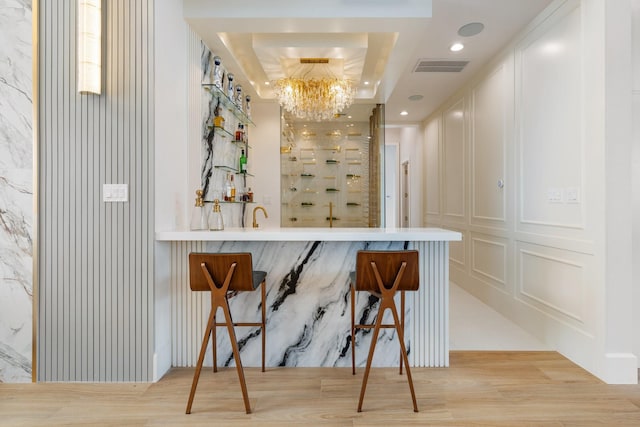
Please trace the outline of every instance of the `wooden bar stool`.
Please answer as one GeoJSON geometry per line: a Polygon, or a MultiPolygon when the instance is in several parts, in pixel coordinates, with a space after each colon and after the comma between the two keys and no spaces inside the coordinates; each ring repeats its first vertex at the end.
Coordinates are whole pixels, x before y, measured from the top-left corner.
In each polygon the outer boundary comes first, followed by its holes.
{"type": "Polygon", "coordinates": [[[400,373],[402,373],[403,360],[406,367],[407,377],[412,397],[414,412],[418,412],[417,404],[404,339],[404,291],[417,291],[419,287],[419,262],[418,251],[414,250],[388,251],[372,251],[362,250],[357,252],[356,271],[350,273],[351,283],[351,329],[352,371],[355,376],[355,331],[359,328],[370,328],[374,329],[362,384],[357,412],[361,411],[374,352],[378,337],[381,328],[392,328],[396,330],[400,346],[400,373]],[[375,324],[355,324],[355,301],[356,291],[366,291],[380,298],[380,303],[375,324]],[[392,312],[394,322],[390,324],[382,324],[383,315],[388,308],[392,312]],[[398,315],[394,297],[397,291],[401,292],[401,303],[402,317],[398,315]]]}
{"type": "Polygon", "coordinates": [[[216,336],[216,326],[226,326],[231,344],[247,414],[251,412],[244,374],[237,341],[234,330],[234,326],[257,326],[261,327],[262,349],[262,372],[265,372],[265,353],[266,295],[265,284],[266,272],[260,271],[253,271],[251,253],[189,253],[190,287],[192,291],[211,291],[211,308],[190,392],[186,413],[190,413],[204,359],[209,338],[212,334],[213,364],[213,370],[217,373],[216,336]],[[261,286],[261,322],[249,323],[234,323],[229,310],[228,298],[239,292],[255,290],[261,286]],[[216,321],[217,308],[222,308],[225,319],[224,324],[216,321]]]}

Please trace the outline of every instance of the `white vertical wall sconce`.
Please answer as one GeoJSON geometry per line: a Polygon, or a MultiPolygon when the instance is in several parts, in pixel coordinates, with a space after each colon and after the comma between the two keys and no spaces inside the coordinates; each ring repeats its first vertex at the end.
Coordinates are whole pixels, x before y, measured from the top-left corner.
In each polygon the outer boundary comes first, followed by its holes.
{"type": "Polygon", "coordinates": [[[101,28],[101,8],[102,0],[78,0],[78,26],[77,52],[78,74],[77,82],[78,92],[83,93],[101,94],[101,47],[102,43],[101,38],[102,33],[101,28]]]}

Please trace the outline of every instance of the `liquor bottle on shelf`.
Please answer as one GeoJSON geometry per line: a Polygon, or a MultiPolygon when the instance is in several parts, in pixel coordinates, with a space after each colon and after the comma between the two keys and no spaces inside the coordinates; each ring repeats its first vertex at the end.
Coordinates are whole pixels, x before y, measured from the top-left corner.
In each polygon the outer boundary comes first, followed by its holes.
{"type": "Polygon", "coordinates": [[[230,179],[230,174],[227,174],[225,180],[224,201],[231,201],[232,191],[232,187],[230,179]]]}
{"type": "Polygon", "coordinates": [[[250,95],[247,95],[245,99],[246,102],[245,107],[245,113],[247,117],[251,118],[251,109],[250,105],[251,97],[250,95]]]}
{"type": "Polygon", "coordinates": [[[234,77],[233,73],[229,73],[227,76],[228,83],[227,86],[227,97],[232,101],[234,100],[235,92],[234,85],[233,80],[234,82],[234,77]]]}
{"type": "Polygon", "coordinates": [[[213,80],[213,84],[221,90],[223,89],[223,85],[224,77],[223,70],[221,65],[222,59],[218,56],[214,56],[213,60],[214,60],[213,80]]]}
{"type": "Polygon", "coordinates": [[[234,102],[240,111],[243,111],[243,95],[242,91],[243,91],[242,87],[239,83],[235,88],[235,95],[233,99],[234,102]]]}
{"type": "Polygon", "coordinates": [[[231,187],[230,203],[235,201],[236,194],[236,190],[234,182],[234,176],[232,173],[230,177],[231,179],[230,181],[231,187]]]}
{"type": "Polygon", "coordinates": [[[218,102],[214,110],[214,117],[213,122],[215,127],[222,128],[224,128],[224,123],[225,119],[224,118],[220,113],[220,101],[218,98],[218,102]]]}
{"type": "Polygon", "coordinates": [[[245,154],[245,150],[243,149],[242,148],[241,153],[239,160],[239,171],[242,173],[246,173],[247,171],[247,158],[245,154]]]}
{"type": "Polygon", "coordinates": [[[243,125],[240,123],[238,123],[238,127],[235,133],[235,140],[238,141],[244,141],[244,134],[243,125]]]}

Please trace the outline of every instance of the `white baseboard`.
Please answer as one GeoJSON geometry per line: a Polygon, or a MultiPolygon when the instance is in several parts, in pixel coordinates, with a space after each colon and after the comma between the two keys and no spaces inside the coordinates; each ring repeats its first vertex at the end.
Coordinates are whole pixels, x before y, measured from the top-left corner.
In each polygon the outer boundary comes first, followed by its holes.
{"type": "Polygon", "coordinates": [[[638,359],[633,353],[607,353],[605,356],[603,380],[608,384],[638,384],[639,371],[638,368],[638,359]]]}

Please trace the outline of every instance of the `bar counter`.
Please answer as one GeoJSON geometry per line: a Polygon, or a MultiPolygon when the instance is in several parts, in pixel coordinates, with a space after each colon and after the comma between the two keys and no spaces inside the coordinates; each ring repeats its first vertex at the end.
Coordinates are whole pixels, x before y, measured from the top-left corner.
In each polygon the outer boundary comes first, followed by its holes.
{"type": "MultiPolygon", "coordinates": [[[[156,231],[157,251],[168,251],[170,262],[166,267],[169,282],[171,353],[171,366],[194,366],[209,312],[209,294],[193,292],[189,290],[187,257],[190,252],[252,252],[254,269],[267,271],[267,366],[351,366],[349,272],[355,269],[356,252],[361,249],[383,250],[416,249],[420,252],[420,272],[421,282],[419,291],[407,293],[405,338],[412,366],[446,367],[449,363],[448,278],[449,241],[461,241],[461,233],[437,228],[287,228],[247,229],[234,228],[221,231],[156,231]]],[[[244,366],[260,366],[260,338],[258,329],[237,327],[236,331],[244,366]]],[[[244,292],[230,300],[232,315],[236,321],[254,321],[260,314],[259,292],[244,292]]],[[[385,329],[380,333],[373,366],[396,366],[399,362],[399,347],[393,330],[385,329]]],[[[356,308],[357,322],[372,322],[377,311],[377,299],[365,293],[359,293],[356,308]]],[[[371,337],[370,330],[358,330],[356,338],[356,363],[364,367],[371,337]]],[[[218,365],[233,366],[232,356],[226,333],[221,330],[218,336],[218,365]]],[[[212,364],[210,350],[204,365],[212,364]]]]}

